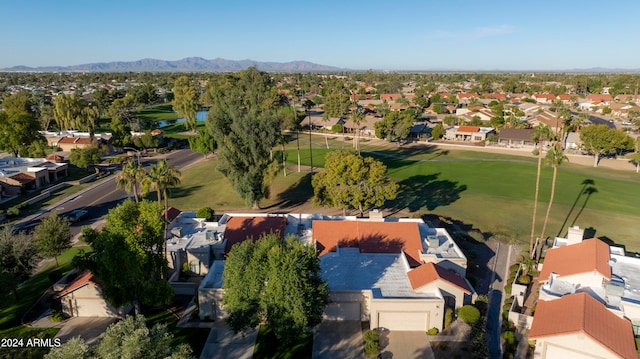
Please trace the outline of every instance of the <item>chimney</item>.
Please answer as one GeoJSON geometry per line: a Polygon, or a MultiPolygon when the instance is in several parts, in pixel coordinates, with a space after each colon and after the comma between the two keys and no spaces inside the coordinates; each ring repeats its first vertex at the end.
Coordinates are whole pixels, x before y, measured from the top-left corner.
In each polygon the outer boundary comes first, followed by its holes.
{"type": "Polygon", "coordinates": [[[376,209],[374,209],[369,212],[369,220],[372,222],[382,222],[384,221],[383,214],[380,210],[376,209]]]}
{"type": "Polygon", "coordinates": [[[584,229],[582,229],[578,226],[573,226],[575,227],[570,227],[568,230],[567,241],[567,245],[577,244],[578,243],[582,242],[582,241],[584,237],[584,229]]]}

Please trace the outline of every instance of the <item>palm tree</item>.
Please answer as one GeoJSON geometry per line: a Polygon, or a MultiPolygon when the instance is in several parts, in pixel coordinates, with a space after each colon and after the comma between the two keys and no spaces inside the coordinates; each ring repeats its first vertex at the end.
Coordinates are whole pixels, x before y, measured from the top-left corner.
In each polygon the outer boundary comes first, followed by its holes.
{"type": "Polygon", "coordinates": [[[286,173],[285,153],[285,145],[287,144],[287,140],[284,134],[281,133],[277,138],[276,140],[277,144],[281,145],[282,155],[282,165],[283,167],[284,175],[286,178],[287,172],[286,173]]]}
{"type": "Polygon", "coordinates": [[[316,104],[311,100],[308,99],[304,101],[303,105],[308,118],[309,118],[309,138],[310,160],[310,172],[313,172],[312,149],[312,139],[311,135],[312,127],[310,113],[310,109],[316,104]]]}
{"type": "Polygon", "coordinates": [[[167,163],[166,159],[163,159],[152,165],[147,175],[143,180],[142,186],[145,192],[152,189],[156,189],[158,202],[162,206],[162,195],[164,195],[164,215],[165,223],[164,230],[165,244],[164,248],[165,256],[166,258],[166,234],[168,222],[168,189],[181,183],[179,177],[181,175],[180,171],[175,169],[167,163]]]}
{"type": "Polygon", "coordinates": [[[123,165],[121,172],[117,175],[116,180],[116,188],[124,189],[128,193],[133,193],[134,198],[136,203],[139,203],[138,186],[142,178],[144,177],[145,172],[144,168],[140,166],[136,161],[130,160],[123,165]]]}
{"type": "Polygon", "coordinates": [[[539,189],[540,175],[542,163],[542,141],[551,137],[552,136],[550,127],[542,124],[535,127],[532,135],[534,139],[538,144],[538,161],[534,202],[533,216],[532,221],[529,252],[532,256],[533,254],[535,228],[538,198],[539,193],[539,189]]]}
{"type": "Polygon", "coordinates": [[[364,114],[361,110],[359,106],[357,106],[357,104],[355,109],[351,114],[351,118],[356,127],[355,126],[356,136],[355,138],[356,140],[355,144],[356,150],[360,155],[359,141],[360,129],[360,125],[364,119],[364,114]]]}
{"type": "MultiPolygon", "coordinates": [[[[550,198],[547,209],[543,226],[541,234],[539,238],[542,240],[545,238],[545,232],[548,221],[548,219],[553,202],[554,198],[556,181],[557,175],[557,168],[568,159],[558,142],[553,147],[549,149],[545,159],[545,164],[553,166],[552,188],[551,189],[550,198]]],[[[541,251],[541,246],[538,245],[536,258],[539,259],[541,251]]]]}

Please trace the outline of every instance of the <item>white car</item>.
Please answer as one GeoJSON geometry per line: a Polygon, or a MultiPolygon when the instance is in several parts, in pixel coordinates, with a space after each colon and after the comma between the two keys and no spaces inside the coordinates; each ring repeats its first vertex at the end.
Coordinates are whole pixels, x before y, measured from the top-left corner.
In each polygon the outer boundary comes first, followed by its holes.
{"type": "Polygon", "coordinates": [[[632,125],[632,122],[630,121],[624,120],[626,121],[622,121],[622,125],[632,125]]]}

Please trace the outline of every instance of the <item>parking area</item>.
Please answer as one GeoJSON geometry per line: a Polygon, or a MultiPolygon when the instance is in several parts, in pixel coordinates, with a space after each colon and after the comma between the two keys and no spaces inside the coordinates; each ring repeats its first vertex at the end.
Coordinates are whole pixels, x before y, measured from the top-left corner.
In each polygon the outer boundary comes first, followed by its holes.
{"type": "Polygon", "coordinates": [[[70,339],[78,336],[84,339],[87,344],[94,344],[105,331],[108,326],[119,320],[118,318],[108,317],[75,317],[65,320],[60,326],[60,330],[55,337],[60,339],[63,344],[70,339]]]}
{"type": "Polygon", "coordinates": [[[316,359],[327,358],[325,359],[342,358],[364,359],[364,351],[361,321],[329,321],[325,320],[314,329],[312,358],[316,359]]]}

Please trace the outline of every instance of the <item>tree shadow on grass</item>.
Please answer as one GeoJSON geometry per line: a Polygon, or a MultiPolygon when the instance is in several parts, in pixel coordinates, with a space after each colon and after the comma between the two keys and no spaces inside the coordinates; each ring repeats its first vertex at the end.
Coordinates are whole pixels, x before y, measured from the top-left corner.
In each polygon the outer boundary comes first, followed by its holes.
{"type": "Polygon", "coordinates": [[[175,198],[186,197],[191,195],[202,187],[202,185],[195,185],[193,186],[188,186],[172,188],[170,190],[170,196],[171,198],[175,198]]]}
{"type": "Polygon", "coordinates": [[[460,198],[460,193],[466,190],[468,186],[449,180],[438,180],[439,174],[433,174],[429,175],[419,175],[413,176],[403,181],[399,182],[399,189],[397,198],[393,201],[392,206],[398,210],[407,208],[412,212],[425,208],[432,211],[438,207],[448,205],[456,201],[460,198]]]}
{"type": "Polygon", "coordinates": [[[286,209],[301,205],[308,201],[313,196],[313,189],[311,183],[312,173],[307,173],[295,183],[277,196],[277,202],[269,206],[263,207],[264,210],[277,208],[286,209]]]}

